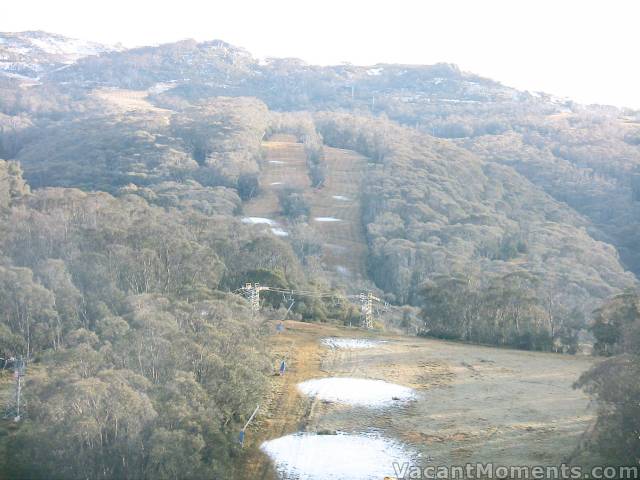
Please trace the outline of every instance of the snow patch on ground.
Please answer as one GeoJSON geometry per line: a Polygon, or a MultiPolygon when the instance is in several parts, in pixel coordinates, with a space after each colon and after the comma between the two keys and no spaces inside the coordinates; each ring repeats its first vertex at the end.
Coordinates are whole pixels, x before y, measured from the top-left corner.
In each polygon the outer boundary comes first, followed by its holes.
{"type": "Polygon", "coordinates": [[[259,217],[244,217],[241,221],[246,224],[255,224],[253,225],[263,224],[271,226],[275,226],[278,224],[275,221],[267,218],[259,217]]]}
{"type": "Polygon", "coordinates": [[[177,83],[173,82],[160,82],[155,84],[147,90],[149,94],[153,95],[157,95],[167,91],[175,87],[177,83]]]}
{"type": "Polygon", "coordinates": [[[18,79],[24,82],[30,82],[30,85],[39,85],[42,83],[37,82],[38,78],[29,77],[27,76],[11,72],[6,71],[4,70],[2,65],[0,63],[0,69],[5,77],[18,79]]]}
{"type": "Polygon", "coordinates": [[[318,222],[339,222],[343,220],[333,217],[315,217],[314,220],[318,222]]]}
{"type": "Polygon", "coordinates": [[[254,225],[265,225],[269,226],[271,231],[274,235],[282,237],[289,236],[289,233],[283,229],[279,226],[278,222],[267,218],[261,217],[244,217],[241,219],[242,223],[254,225]]]}
{"type": "Polygon", "coordinates": [[[377,76],[381,75],[384,69],[382,68],[371,68],[366,71],[367,75],[372,76],[377,76]]]}
{"type": "Polygon", "coordinates": [[[280,228],[271,228],[271,231],[274,235],[279,236],[287,236],[290,234],[284,230],[280,228]]]}
{"type": "Polygon", "coordinates": [[[416,395],[413,389],[399,385],[379,380],[345,377],[329,377],[331,378],[314,379],[303,382],[298,385],[298,389],[306,395],[330,402],[335,402],[357,406],[377,408],[398,405],[415,399],[416,395]]]}
{"type": "Polygon", "coordinates": [[[343,266],[336,266],[336,271],[340,274],[344,276],[350,276],[350,272],[349,269],[343,266]]]}
{"type": "MultiPolygon", "coordinates": [[[[5,62],[0,59],[0,70],[7,71],[7,72],[11,71],[26,70],[37,71],[41,71],[42,69],[41,65],[26,63],[28,62],[5,62]]],[[[27,76],[23,78],[28,78],[27,76]]]]}
{"type": "Polygon", "coordinates": [[[32,48],[28,47],[24,47],[15,46],[11,47],[10,48],[11,53],[25,55],[29,54],[32,52],[32,48]]]}
{"type": "Polygon", "coordinates": [[[307,433],[297,433],[262,443],[261,449],[273,460],[280,479],[311,480],[380,480],[395,473],[393,466],[394,462],[400,465],[411,460],[415,455],[400,443],[376,435],[318,435],[307,433]]]}
{"type": "Polygon", "coordinates": [[[321,340],[322,344],[330,348],[347,349],[352,349],[373,348],[388,342],[381,340],[373,340],[358,338],[348,338],[328,337],[321,340]]]}

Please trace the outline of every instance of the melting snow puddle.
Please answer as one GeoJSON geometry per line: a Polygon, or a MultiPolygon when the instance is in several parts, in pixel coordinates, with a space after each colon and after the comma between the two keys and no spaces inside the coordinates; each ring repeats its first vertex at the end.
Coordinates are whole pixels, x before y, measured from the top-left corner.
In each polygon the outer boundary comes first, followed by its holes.
{"type": "Polygon", "coordinates": [[[322,344],[330,348],[347,349],[354,349],[371,348],[376,347],[382,344],[388,342],[381,340],[372,340],[356,338],[347,338],[329,337],[321,340],[322,344]]]}
{"type": "Polygon", "coordinates": [[[336,200],[345,201],[349,201],[350,199],[348,197],[340,195],[333,195],[332,198],[336,200]]]}
{"type": "Polygon", "coordinates": [[[318,222],[339,222],[342,220],[334,217],[315,217],[314,220],[318,222]]]}
{"type": "Polygon", "coordinates": [[[244,217],[241,221],[246,224],[265,224],[270,226],[274,226],[278,223],[270,219],[261,217],[244,217]]]}
{"type": "Polygon", "coordinates": [[[386,476],[395,474],[393,464],[409,463],[414,455],[401,444],[379,436],[338,434],[334,435],[319,435],[307,433],[297,433],[262,443],[261,448],[273,461],[279,477],[284,480],[380,480],[386,476]]]}
{"type": "Polygon", "coordinates": [[[274,235],[279,236],[287,236],[290,234],[283,229],[275,227],[277,228],[271,228],[271,231],[274,235]]]}
{"type": "Polygon", "coordinates": [[[332,378],[313,379],[298,384],[298,389],[306,395],[315,397],[321,400],[358,406],[378,408],[392,406],[416,399],[415,391],[410,388],[380,380],[344,377],[330,377],[332,378]]]}

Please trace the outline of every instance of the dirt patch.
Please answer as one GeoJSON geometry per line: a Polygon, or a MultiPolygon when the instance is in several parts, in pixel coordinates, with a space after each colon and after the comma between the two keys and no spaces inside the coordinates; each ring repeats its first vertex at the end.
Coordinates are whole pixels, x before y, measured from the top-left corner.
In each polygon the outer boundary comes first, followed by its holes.
{"type": "Polygon", "coordinates": [[[448,442],[459,442],[468,441],[478,436],[473,434],[460,432],[444,435],[432,435],[421,432],[408,432],[402,435],[402,439],[413,444],[428,444],[448,442]]]}

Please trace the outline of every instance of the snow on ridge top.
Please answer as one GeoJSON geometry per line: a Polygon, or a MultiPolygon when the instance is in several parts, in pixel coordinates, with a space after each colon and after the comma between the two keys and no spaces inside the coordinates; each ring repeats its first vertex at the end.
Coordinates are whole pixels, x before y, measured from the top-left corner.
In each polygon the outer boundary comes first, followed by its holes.
{"type": "Polygon", "coordinates": [[[0,32],[0,48],[9,53],[26,56],[32,56],[32,63],[72,63],[83,57],[102,53],[122,50],[122,46],[112,46],[63,36],[40,31],[15,32],[17,33],[0,32]]]}
{"type": "Polygon", "coordinates": [[[85,56],[96,55],[109,49],[108,47],[92,42],[74,39],[63,39],[51,38],[49,39],[30,39],[31,43],[36,47],[45,52],[54,55],[63,55],[68,57],[68,61],[73,61],[85,56]]]}

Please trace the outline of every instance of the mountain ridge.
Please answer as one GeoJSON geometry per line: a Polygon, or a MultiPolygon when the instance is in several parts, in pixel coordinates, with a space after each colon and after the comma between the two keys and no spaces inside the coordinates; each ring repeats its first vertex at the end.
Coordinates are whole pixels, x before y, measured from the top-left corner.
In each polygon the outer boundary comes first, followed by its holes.
{"type": "Polygon", "coordinates": [[[0,32],[0,74],[21,76],[36,79],[41,75],[57,68],[74,63],[81,58],[106,52],[122,50],[122,45],[110,46],[91,41],[86,41],[38,30],[31,30],[18,32],[0,32]]]}

